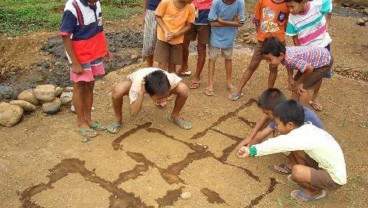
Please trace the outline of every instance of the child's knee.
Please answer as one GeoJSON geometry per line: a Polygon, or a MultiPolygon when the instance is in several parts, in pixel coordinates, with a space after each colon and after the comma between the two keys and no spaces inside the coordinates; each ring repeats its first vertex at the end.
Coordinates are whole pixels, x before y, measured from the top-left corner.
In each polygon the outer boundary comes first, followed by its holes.
{"type": "Polygon", "coordinates": [[[296,180],[297,180],[303,177],[303,170],[304,170],[302,165],[294,165],[292,168],[292,178],[296,180]]]}

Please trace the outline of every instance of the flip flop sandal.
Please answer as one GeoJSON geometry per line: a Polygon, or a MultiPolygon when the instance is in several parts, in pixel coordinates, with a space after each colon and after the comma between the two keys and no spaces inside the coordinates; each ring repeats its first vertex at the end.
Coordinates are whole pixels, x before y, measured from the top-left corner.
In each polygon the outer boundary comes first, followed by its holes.
{"type": "Polygon", "coordinates": [[[97,131],[102,131],[106,130],[106,126],[105,128],[102,123],[100,121],[96,120],[91,126],[91,128],[97,131]]]}
{"type": "Polygon", "coordinates": [[[184,72],[183,72],[178,75],[180,76],[187,76],[191,75],[192,72],[189,70],[184,72]]]}
{"type": "Polygon", "coordinates": [[[323,109],[321,104],[316,103],[312,101],[309,101],[310,106],[315,110],[318,111],[322,111],[322,109],[323,109]]]}
{"type": "Polygon", "coordinates": [[[180,128],[186,130],[190,130],[192,128],[192,124],[189,122],[188,122],[181,118],[181,120],[180,121],[176,121],[171,117],[168,119],[175,124],[180,128]]]}
{"type": "Polygon", "coordinates": [[[200,87],[200,83],[198,82],[190,82],[189,88],[192,89],[196,89],[200,87]]]}
{"type": "Polygon", "coordinates": [[[291,196],[299,203],[315,201],[319,199],[321,199],[325,197],[326,195],[326,191],[324,190],[322,190],[321,194],[318,196],[313,197],[309,196],[308,196],[303,193],[304,189],[299,189],[301,190],[295,190],[291,192],[291,196]]]}
{"type": "Polygon", "coordinates": [[[236,101],[242,97],[243,95],[243,93],[238,93],[234,92],[232,93],[228,96],[228,100],[229,99],[233,101],[236,101]]]}
{"type": "Polygon", "coordinates": [[[215,94],[214,91],[212,91],[207,89],[206,88],[204,92],[205,94],[205,95],[209,96],[213,96],[215,94]]]}
{"type": "Polygon", "coordinates": [[[275,172],[283,175],[287,175],[291,174],[291,169],[285,164],[281,164],[279,165],[270,165],[269,168],[275,172]]]}
{"type": "Polygon", "coordinates": [[[124,123],[125,122],[116,123],[118,122],[110,122],[108,126],[106,127],[106,131],[110,133],[115,134],[119,133],[119,132],[122,127],[124,123]]]}
{"type": "Polygon", "coordinates": [[[98,134],[94,129],[90,128],[88,129],[76,129],[76,132],[80,134],[83,138],[82,142],[85,143],[89,142],[93,138],[97,136],[98,134]]]}

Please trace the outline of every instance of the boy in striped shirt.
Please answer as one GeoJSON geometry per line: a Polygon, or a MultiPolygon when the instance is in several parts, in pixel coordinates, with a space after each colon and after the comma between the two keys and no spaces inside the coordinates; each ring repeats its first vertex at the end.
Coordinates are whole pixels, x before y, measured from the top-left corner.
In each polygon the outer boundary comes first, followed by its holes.
{"type": "Polygon", "coordinates": [[[297,100],[305,106],[308,106],[309,101],[316,103],[320,88],[322,83],[322,79],[327,72],[333,66],[333,59],[327,49],[319,47],[303,46],[285,47],[281,41],[273,37],[265,39],[265,44],[261,51],[266,61],[271,65],[278,66],[280,63],[286,67],[288,71],[288,78],[289,90],[291,90],[293,99],[297,100]],[[308,90],[314,90],[313,96],[310,100],[308,90]],[[293,78],[293,71],[297,69],[297,72],[293,78]]]}

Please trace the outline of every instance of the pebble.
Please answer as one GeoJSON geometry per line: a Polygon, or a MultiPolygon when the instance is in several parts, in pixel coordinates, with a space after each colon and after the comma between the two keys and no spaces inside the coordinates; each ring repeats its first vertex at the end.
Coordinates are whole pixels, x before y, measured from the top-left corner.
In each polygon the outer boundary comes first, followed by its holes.
{"type": "Polygon", "coordinates": [[[191,198],[191,193],[189,192],[184,192],[179,196],[183,199],[186,200],[190,198],[191,198]]]}

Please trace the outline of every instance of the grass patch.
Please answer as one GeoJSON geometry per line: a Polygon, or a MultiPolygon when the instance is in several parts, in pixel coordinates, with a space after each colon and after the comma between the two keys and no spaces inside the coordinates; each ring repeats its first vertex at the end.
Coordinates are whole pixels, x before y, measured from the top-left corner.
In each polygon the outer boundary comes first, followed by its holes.
{"type": "MultiPolygon", "coordinates": [[[[54,31],[58,29],[60,25],[62,14],[66,1],[56,0],[0,0],[0,32],[4,34],[16,36],[29,31],[46,30],[54,31]]],[[[102,3],[102,10],[105,16],[105,20],[112,21],[119,19],[126,18],[134,14],[141,14],[142,10],[140,6],[141,1],[135,0],[104,0],[102,3]]]]}

